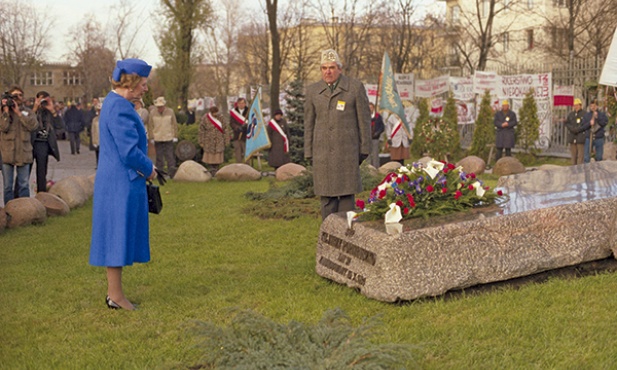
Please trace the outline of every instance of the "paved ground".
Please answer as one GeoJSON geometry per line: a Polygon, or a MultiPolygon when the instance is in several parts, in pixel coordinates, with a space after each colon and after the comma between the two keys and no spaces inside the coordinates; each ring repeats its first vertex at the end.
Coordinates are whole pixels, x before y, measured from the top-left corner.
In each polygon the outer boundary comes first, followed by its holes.
{"type": "MultiPolygon", "coordinates": [[[[70,144],[68,140],[63,140],[58,142],[61,161],[56,161],[54,157],[49,157],[48,173],[47,180],[58,181],[66,177],[73,175],[83,175],[87,176],[96,173],[96,161],[95,152],[89,150],[87,145],[82,145],[80,150],[81,154],[75,155],[70,155],[70,144]]],[[[31,172],[30,185],[30,190],[31,196],[34,196],[36,187],[35,164],[31,172]]],[[[0,185],[0,205],[4,206],[3,197],[3,189],[0,185]]],[[[0,181],[2,181],[2,171],[0,171],[0,181]]]]}

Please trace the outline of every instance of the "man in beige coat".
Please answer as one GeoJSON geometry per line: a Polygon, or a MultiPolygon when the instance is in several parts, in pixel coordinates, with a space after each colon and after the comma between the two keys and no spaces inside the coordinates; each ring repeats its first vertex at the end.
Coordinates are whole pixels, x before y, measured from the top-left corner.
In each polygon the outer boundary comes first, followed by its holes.
{"type": "Polygon", "coordinates": [[[165,169],[165,161],[167,166],[167,171],[172,178],[175,174],[176,168],[176,163],[174,149],[174,145],[178,140],[178,125],[174,111],[170,108],[166,107],[166,102],[163,96],[156,98],[154,103],[155,107],[149,114],[147,128],[147,133],[149,138],[154,145],[156,154],[155,166],[160,169],[165,169]]]}
{"type": "Polygon", "coordinates": [[[371,140],[371,121],[368,98],[363,84],[359,81],[342,75],[342,65],[335,50],[326,50],[321,53],[321,68],[322,80],[307,87],[305,104],[304,155],[307,160],[313,160],[314,193],[321,196],[321,213],[323,220],[332,213],[350,211],[355,208],[355,194],[362,191],[362,187],[359,166],[370,152],[371,140]]]}
{"type": "Polygon", "coordinates": [[[33,161],[33,149],[31,141],[31,133],[37,129],[38,123],[36,116],[30,109],[22,105],[24,94],[20,87],[14,86],[9,89],[9,97],[2,96],[0,119],[0,150],[2,159],[3,191],[4,205],[15,198],[30,196],[29,187],[30,167],[33,161]],[[14,177],[17,183],[14,189],[14,177]]]}

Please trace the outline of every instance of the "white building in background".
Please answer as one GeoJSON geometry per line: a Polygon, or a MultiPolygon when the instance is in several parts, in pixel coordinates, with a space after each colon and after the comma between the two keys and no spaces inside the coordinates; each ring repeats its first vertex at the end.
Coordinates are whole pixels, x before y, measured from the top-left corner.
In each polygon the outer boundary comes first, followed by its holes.
{"type": "MultiPolygon", "coordinates": [[[[485,29],[493,14],[490,49],[485,70],[515,69],[527,65],[557,63],[568,59],[565,23],[568,17],[567,0],[438,0],[446,2],[446,22],[452,40],[449,59],[451,66],[461,68],[463,74],[469,73],[469,64],[476,66],[479,55],[480,29],[485,29]],[[470,63],[465,63],[465,53],[470,55],[470,63]],[[491,13],[491,3],[494,3],[494,9],[491,13]]],[[[599,1],[592,0],[588,3],[599,1]]]]}

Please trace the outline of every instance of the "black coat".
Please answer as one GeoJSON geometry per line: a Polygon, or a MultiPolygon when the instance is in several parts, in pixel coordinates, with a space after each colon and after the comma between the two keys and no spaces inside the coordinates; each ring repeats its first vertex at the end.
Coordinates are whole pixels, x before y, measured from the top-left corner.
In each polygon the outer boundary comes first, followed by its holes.
{"type": "Polygon", "coordinates": [[[495,113],[494,120],[494,125],[496,128],[496,148],[513,148],[515,145],[515,130],[514,128],[517,124],[517,117],[515,113],[510,109],[506,114],[501,110],[495,113]],[[506,127],[502,127],[502,124],[505,122],[509,123],[506,127]]]}
{"type": "Polygon", "coordinates": [[[44,141],[48,143],[49,147],[49,155],[51,155],[58,161],[60,161],[60,152],[58,147],[55,129],[58,125],[62,124],[62,118],[58,115],[54,118],[51,112],[45,109],[40,109],[37,113],[37,118],[39,125],[37,129],[31,133],[31,140],[34,145],[34,141],[44,141]]]}
{"type": "Polygon", "coordinates": [[[85,125],[85,120],[83,112],[74,105],[69,108],[64,115],[64,119],[66,126],[66,130],[69,132],[80,132],[84,129],[85,125]]]}
{"type": "Polygon", "coordinates": [[[584,144],[585,140],[585,129],[583,126],[583,118],[585,113],[582,109],[577,112],[573,111],[568,114],[566,122],[566,126],[568,130],[568,143],[573,144],[573,143],[580,144],[584,144]]]}
{"type": "Polygon", "coordinates": [[[374,116],[371,120],[371,136],[373,140],[378,140],[385,129],[385,127],[382,116],[378,113],[376,112],[374,116]]]}

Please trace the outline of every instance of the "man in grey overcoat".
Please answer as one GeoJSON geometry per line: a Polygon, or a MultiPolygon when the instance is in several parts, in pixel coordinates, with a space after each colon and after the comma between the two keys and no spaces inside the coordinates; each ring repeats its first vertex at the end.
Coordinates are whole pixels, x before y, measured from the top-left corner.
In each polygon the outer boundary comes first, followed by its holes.
{"type": "Polygon", "coordinates": [[[367,94],[363,84],[359,81],[342,75],[342,64],[335,50],[324,50],[321,55],[321,70],[322,80],[307,87],[304,111],[304,155],[307,160],[312,160],[313,169],[314,193],[321,197],[321,214],[323,220],[332,213],[350,211],[355,208],[355,194],[361,192],[362,188],[359,165],[369,156],[371,144],[371,119],[367,94]]]}
{"type": "Polygon", "coordinates": [[[515,113],[509,109],[509,103],[507,99],[502,102],[502,110],[495,113],[494,120],[494,125],[496,128],[496,161],[500,159],[503,153],[503,149],[505,148],[505,156],[511,156],[511,150],[515,145],[515,130],[514,128],[517,124],[517,117],[515,113]]]}

